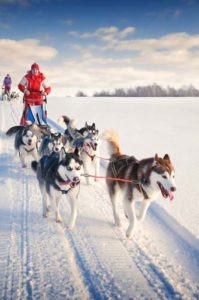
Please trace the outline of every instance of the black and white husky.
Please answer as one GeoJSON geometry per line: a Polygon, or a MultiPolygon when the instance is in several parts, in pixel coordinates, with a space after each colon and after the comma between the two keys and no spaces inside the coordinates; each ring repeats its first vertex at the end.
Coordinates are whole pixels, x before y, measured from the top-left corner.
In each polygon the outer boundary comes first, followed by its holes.
{"type": "Polygon", "coordinates": [[[60,133],[55,133],[51,132],[50,134],[45,136],[42,140],[39,149],[39,155],[41,156],[45,155],[49,155],[54,152],[60,152],[62,148],[65,148],[66,152],[69,152],[70,148],[70,144],[68,140],[60,133]]]}
{"type": "Polygon", "coordinates": [[[80,178],[82,166],[82,162],[79,157],[77,153],[66,153],[63,148],[59,153],[53,153],[49,156],[44,156],[38,161],[40,162],[34,161],[32,163],[32,169],[36,172],[38,181],[42,196],[43,206],[43,217],[47,217],[49,210],[48,208],[49,198],[51,203],[55,210],[55,218],[56,222],[63,222],[59,211],[60,199],[63,194],[67,194],[71,208],[71,215],[69,223],[69,228],[72,229],[75,225],[77,214],[77,198],[79,191],[80,178]]]}
{"type": "Polygon", "coordinates": [[[121,222],[117,210],[117,206],[116,204],[118,196],[122,196],[125,214],[129,221],[129,225],[126,232],[127,237],[131,236],[136,224],[136,220],[144,220],[148,208],[152,201],[161,194],[165,198],[173,199],[173,193],[171,193],[176,191],[175,174],[174,168],[167,153],[162,159],[156,153],[155,157],[147,158],[140,160],[138,160],[133,156],[122,155],[119,142],[119,139],[116,133],[112,131],[106,131],[103,138],[107,140],[111,159],[107,169],[107,177],[111,178],[113,179],[107,179],[107,185],[109,194],[111,199],[114,219],[116,225],[120,226],[121,222]],[[138,215],[136,215],[135,206],[135,201],[141,201],[141,206],[138,215]]]}
{"type": "MultiPolygon", "coordinates": [[[[100,141],[99,136],[99,131],[96,127],[95,122],[90,125],[86,122],[84,127],[78,130],[76,127],[76,121],[75,119],[71,119],[67,116],[63,116],[59,118],[59,122],[62,124],[64,123],[67,127],[65,134],[69,136],[73,145],[74,146],[78,148],[80,152],[80,156],[83,162],[84,173],[89,175],[93,173],[93,169],[94,171],[95,181],[98,181],[97,177],[99,174],[100,161],[99,154],[100,141]]],[[[87,184],[91,184],[91,180],[89,176],[86,179],[87,184]]]]}
{"type": "Polygon", "coordinates": [[[14,144],[16,152],[18,152],[21,163],[23,168],[27,166],[26,163],[26,158],[31,155],[32,156],[34,160],[38,160],[38,152],[37,147],[38,137],[41,137],[42,133],[42,131],[37,125],[31,124],[32,125],[22,126],[15,126],[10,128],[6,133],[7,136],[10,136],[15,135],[15,139],[14,144]]]}

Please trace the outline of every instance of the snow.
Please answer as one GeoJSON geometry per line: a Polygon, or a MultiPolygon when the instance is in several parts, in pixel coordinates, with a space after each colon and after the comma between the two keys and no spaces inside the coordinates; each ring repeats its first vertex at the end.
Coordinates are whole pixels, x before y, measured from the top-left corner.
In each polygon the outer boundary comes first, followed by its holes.
{"type": "MultiPolygon", "coordinates": [[[[131,240],[125,238],[125,232],[127,224],[124,216],[122,220],[122,228],[114,227],[110,201],[108,197],[104,180],[88,186],[82,181],[78,202],[79,209],[76,227],[73,231],[68,231],[69,209],[67,199],[63,196],[61,212],[64,220],[64,225],[56,224],[52,215],[47,219],[43,219],[41,213],[41,198],[36,179],[31,169],[21,169],[18,157],[14,155],[13,139],[5,138],[5,131],[19,121],[23,105],[19,102],[11,103],[0,102],[0,229],[0,299],[199,299],[199,206],[197,186],[199,177],[199,142],[198,138],[199,126],[199,101],[194,98],[83,98],[48,98],[48,114],[51,124],[56,123],[58,118],[64,114],[77,119],[79,129],[86,122],[91,123],[95,122],[101,133],[107,128],[114,128],[119,134],[123,152],[138,158],[150,157],[157,153],[161,156],[168,152],[176,170],[177,190],[174,201],[171,202],[160,197],[151,207],[145,221],[139,225],[131,240]]],[[[107,159],[106,145],[102,143],[100,155],[107,159]]],[[[107,161],[102,161],[101,171],[104,175],[107,161]]]]}

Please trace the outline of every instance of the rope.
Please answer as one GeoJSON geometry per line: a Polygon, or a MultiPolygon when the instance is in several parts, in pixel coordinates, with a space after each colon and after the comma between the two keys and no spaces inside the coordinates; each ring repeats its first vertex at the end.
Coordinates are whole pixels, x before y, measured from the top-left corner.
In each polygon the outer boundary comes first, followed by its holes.
{"type": "Polygon", "coordinates": [[[81,174],[81,176],[94,178],[101,179],[105,179],[109,180],[118,181],[132,183],[140,185],[141,184],[140,181],[132,180],[125,179],[121,178],[110,177],[102,176],[97,176],[89,174],[81,174]]]}

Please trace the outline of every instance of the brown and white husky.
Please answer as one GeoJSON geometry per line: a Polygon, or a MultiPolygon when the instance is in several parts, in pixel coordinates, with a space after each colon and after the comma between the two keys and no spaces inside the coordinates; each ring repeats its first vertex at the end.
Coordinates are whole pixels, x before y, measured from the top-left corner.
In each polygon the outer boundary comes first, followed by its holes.
{"type": "Polygon", "coordinates": [[[117,207],[116,203],[119,196],[122,196],[125,214],[129,221],[129,225],[126,232],[127,237],[131,236],[136,224],[136,220],[144,220],[148,208],[152,201],[161,194],[165,198],[169,197],[171,201],[174,195],[171,193],[176,191],[175,174],[174,168],[167,153],[162,159],[156,153],[155,157],[147,158],[138,161],[134,156],[122,155],[118,135],[112,130],[104,132],[103,137],[108,143],[108,148],[111,159],[107,169],[107,177],[112,178],[118,178],[118,180],[107,179],[107,185],[109,194],[111,199],[114,219],[116,225],[120,226],[121,222],[117,211],[117,207]],[[136,214],[135,205],[135,201],[141,201],[141,205],[138,214],[136,214]],[[119,181],[119,179],[126,180],[127,182],[123,181],[119,181]]]}

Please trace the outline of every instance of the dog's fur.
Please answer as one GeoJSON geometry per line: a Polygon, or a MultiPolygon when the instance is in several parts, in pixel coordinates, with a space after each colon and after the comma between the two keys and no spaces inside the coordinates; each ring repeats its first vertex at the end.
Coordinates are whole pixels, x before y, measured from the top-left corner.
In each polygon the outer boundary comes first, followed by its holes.
{"type": "Polygon", "coordinates": [[[67,194],[70,202],[71,210],[71,215],[69,223],[69,228],[72,229],[75,225],[77,214],[77,197],[79,190],[80,179],[82,163],[77,153],[66,153],[63,148],[58,155],[58,153],[54,153],[49,156],[43,156],[37,163],[36,161],[32,162],[32,169],[36,172],[42,196],[43,206],[43,217],[47,217],[49,212],[48,205],[48,199],[50,199],[52,204],[55,209],[55,216],[56,222],[63,222],[59,210],[59,206],[61,197],[63,193],[67,194]]]}
{"type": "MultiPolygon", "coordinates": [[[[90,135],[90,134],[84,139],[84,143],[83,146],[80,151],[80,156],[83,162],[84,173],[86,174],[90,174],[93,173],[92,169],[94,169],[95,181],[98,181],[97,177],[99,174],[100,163],[99,152],[100,142],[98,134],[90,135]]],[[[91,179],[88,177],[86,177],[86,183],[89,184],[91,183],[91,179]]]]}
{"type": "MultiPolygon", "coordinates": [[[[69,135],[71,139],[71,143],[79,148],[80,152],[80,156],[83,162],[84,173],[89,174],[91,173],[91,168],[95,169],[94,170],[94,175],[97,176],[99,175],[99,165],[100,167],[99,150],[100,142],[99,135],[99,131],[96,127],[95,123],[92,123],[92,125],[90,125],[86,122],[84,127],[78,130],[76,127],[76,120],[72,119],[71,119],[67,116],[63,116],[59,118],[60,122],[65,124],[67,127],[67,131],[66,129],[65,134],[69,135]]],[[[91,179],[87,176],[86,179],[87,184],[91,184],[91,179]]],[[[99,179],[95,178],[95,182],[99,179]]]]}
{"type": "Polygon", "coordinates": [[[15,126],[10,128],[6,133],[7,136],[10,136],[15,135],[15,139],[14,143],[15,149],[18,154],[23,168],[27,166],[26,164],[26,160],[27,156],[31,155],[32,156],[34,160],[38,160],[38,152],[37,147],[38,137],[41,137],[43,133],[42,132],[43,129],[40,129],[37,125],[33,124],[25,126],[15,126]]]}
{"type": "Polygon", "coordinates": [[[70,152],[70,144],[68,140],[60,133],[55,133],[51,132],[50,135],[45,136],[42,140],[39,149],[39,155],[41,156],[45,155],[49,155],[54,152],[60,152],[62,148],[65,148],[66,152],[70,152]]]}
{"type": "Polygon", "coordinates": [[[132,181],[131,183],[121,181],[107,180],[108,191],[111,199],[114,219],[116,225],[120,226],[121,222],[117,211],[116,202],[120,192],[122,192],[125,216],[129,219],[129,225],[126,232],[127,237],[131,236],[136,224],[136,220],[144,220],[148,208],[152,201],[161,194],[165,198],[169,197],[171,201],[173,198],[172,192],[176,191],[175,172],[168,154],[161,158],[156,154],[154,157],[138,160],[133,156],[122,155],[118,136],[115,132],[110,130],[103,135],[103,138],[108,142],[109,152],[112,157],[107,169],[107,177],[115,178],[119,178],[132,181]],[[135,206],[135,201],[141,201],[141,206],[138,215],[136,215],[135,206]]]}

